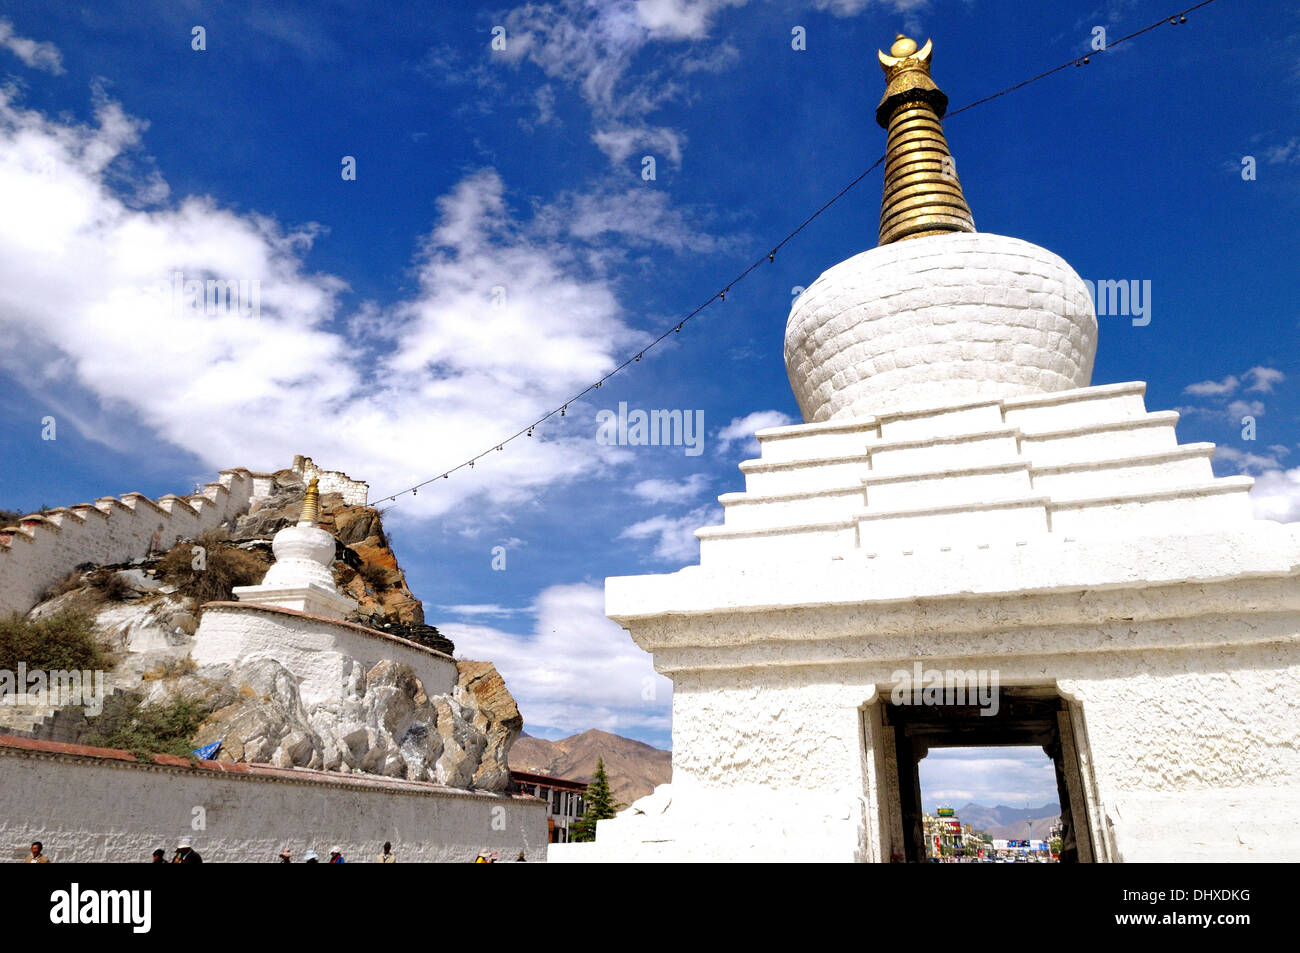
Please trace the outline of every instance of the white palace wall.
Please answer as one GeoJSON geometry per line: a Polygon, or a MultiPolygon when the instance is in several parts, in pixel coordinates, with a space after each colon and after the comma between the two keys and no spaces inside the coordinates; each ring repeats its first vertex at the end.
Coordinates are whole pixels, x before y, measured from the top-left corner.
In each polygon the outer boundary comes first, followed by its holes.
{"type": "Polygon", "coordinates": [[[155,848],[163,847],[170,858],[179,837],[189,835],[205,861],[271,862],[288,846],[299,863],[308,849],[316,850],[323,863],[331,846],[340,845],[347,862],[373,862],[385,841],[392,841],[399,862],[471,862],[482,849],[498,850],[503,861],[514,861],[521,849],[529,861],[545,861],[547,836],[546,803],[536,798],[465,791],[426,783],[294,769],[203,762],[192,768],[184,759],[163,757],[164,764],[139,764],[125,752],[0,737],[0,861],[22,860],[32,840],[41,840],[53,862],[146,862],[155,848]],[[203,829],[193,829],[199,816],[203,829]]]}
{"type": "Polygon", "coordinates": [[[0,612],[27,612],[38,600],[42,591],[83,563],[108,564],[125,562],[148,555],[157,532],[160,547],[169,549],[175,540],[208,531],[247,511],[254,494],[255,474],[242,468],[222,471],[217,482],[209,483],[201,493],[184,498],[168,495],[154,501],[138,493],[123,494],[120,498],[104,497],[92,503],[78,504],[24,517],[16,526],[0,529],[0,612]]]}
{"type": "MultiPolygon", "coordinates": [[[[249,471],[243,467],[221,470],[218,481],[208,483],[201,492],[184,497],[168,494],[155,501],[139,493],[129,493],[22,517],[15,526],[0,527],[0,613],[25,612],[37,603],[43,590],[84,563],[114,564],[149,555],[156,533],[159,547],[169,549],[177,539],[190,538],[216,528],[247,512],[251,503],[274,492],[274,474],[249,471]]],[[[318,476],[321,493],[339,493],[348,505],[366,505],[369,486],[338,471],[321,470],[309,457],[295,456],[292,468],[306,481],[318,476]]]]}

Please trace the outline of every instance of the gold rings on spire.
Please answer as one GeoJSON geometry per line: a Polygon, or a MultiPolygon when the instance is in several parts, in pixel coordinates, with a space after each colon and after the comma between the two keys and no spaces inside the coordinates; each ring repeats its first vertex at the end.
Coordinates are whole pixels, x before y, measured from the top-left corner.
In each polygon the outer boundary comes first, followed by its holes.
{"type": "Polygon", "coordinates": [[[902,240],[952,232],[975,232],[973,218],[966,202],[940,122],[946,110],[949,99],[930,79],[931,41],[918,50],[915,41],[899,33],[888,54],[878,51],[878,57],[888,84],[876,112],[877,123],[888,130],[879,238],[880,245],[902,240]]]}
{"type": "Polygon", "coordinates": [[[318,478],[313,477],[307,487],[301,514],[299,525],[316,525],[319,519],[319,501],[318,478]]]}

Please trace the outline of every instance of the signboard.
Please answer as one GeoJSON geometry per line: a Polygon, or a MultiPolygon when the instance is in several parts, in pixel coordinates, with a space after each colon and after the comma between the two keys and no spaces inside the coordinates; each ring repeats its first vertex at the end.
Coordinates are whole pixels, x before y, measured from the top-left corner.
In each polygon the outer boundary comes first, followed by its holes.
{"type": "Polygon", "coordinates": [[[941,807],[937,809],[937,815],[940,817],[951,817],[955,815],[955,809],[946,807],[941,807]]]}

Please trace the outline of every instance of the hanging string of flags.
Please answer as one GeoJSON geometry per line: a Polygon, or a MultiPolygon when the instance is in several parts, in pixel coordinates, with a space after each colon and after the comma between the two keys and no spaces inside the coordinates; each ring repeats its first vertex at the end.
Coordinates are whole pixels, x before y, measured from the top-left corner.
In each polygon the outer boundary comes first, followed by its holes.
{"type": "MultiPolygon", "coordinates": [[[[879,158],[797,226],[766,253],[757,259],[706,300],[602,377],[524,427],[481,452],[442,472],[404,489],[377,499],[376,503],[395,502],[405,494],[418,495],[419,490],[462,469],[473,469],[476,462],[522,437],[532,438],[535,429],[554,417],[565,418],[569,407],[633,364],[640,362],[645,354],[673,335],[681,332],[685,324],[716,302],[725,302],[727,293],[765,263],[774,263],[776,254],[787,244],[883,163],[886,157],[883,153],[879,158]]],[[[1108,41],[1087,55],[1075,57],[1041,73],[981,98],[946,114],[945,121],[1053,75],[1067,68],[1088,65],[1093,57],[1164,25],[1178,25],[1187,23],[1187,15],[1217,0],[1203,0],[1181,11],[1164,17],[1140,29],[1117,39],[1108,41]]]]}

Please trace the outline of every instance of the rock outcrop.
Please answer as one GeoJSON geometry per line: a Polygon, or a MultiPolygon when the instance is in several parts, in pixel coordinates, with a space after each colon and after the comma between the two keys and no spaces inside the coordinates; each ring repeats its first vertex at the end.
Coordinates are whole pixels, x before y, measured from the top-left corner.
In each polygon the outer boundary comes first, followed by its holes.
{"type": "Polygon", "coordinates": [[[473,786],[489,790],[502,790],[509,779],[508,752],[522,730],[523,719],[513,698],[492,662],[472,661],[458,661],[459,678],[453,694],[465,711],[472,713],[471,725],[487,739],[486,750],[472,779],[473,786]]]}

